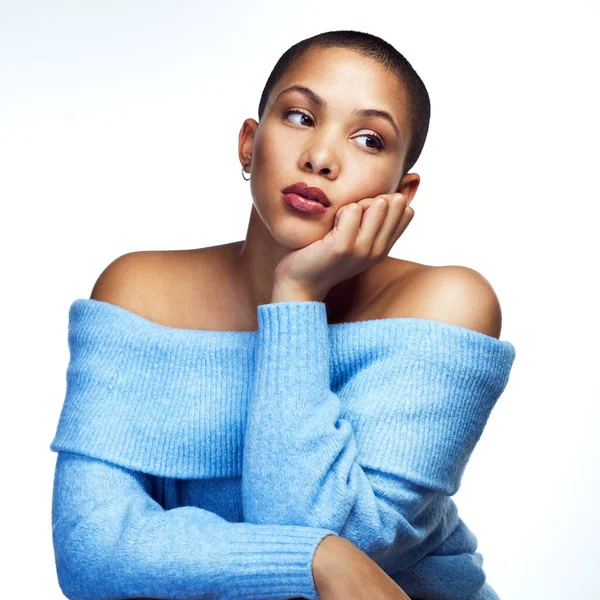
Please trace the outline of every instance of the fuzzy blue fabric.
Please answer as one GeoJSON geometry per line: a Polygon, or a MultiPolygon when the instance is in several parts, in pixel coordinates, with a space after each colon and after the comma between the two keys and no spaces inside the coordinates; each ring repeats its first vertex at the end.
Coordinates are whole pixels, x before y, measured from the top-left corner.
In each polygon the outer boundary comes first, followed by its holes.
{"type": "Polygon", "coordinates": [[[330,533],[346,538],[367,554],[415,600],[499,600],[485,576],[476,538],[459,516],[453,499],[468,461],[494,407],[507,384],[515,355],[514,345],[472,330],[428,319],[395,318],[328,324],[323,301],[279,302],[257,306],[258,331],[185,330],[161,325],[116,305],[92,299],[76,299],[70,307],[68,337],[70,356],[66,379],[66,395],[51,450],[57,452],[52,505],[53,541],[59,585],[66,597],[75,600],[131,598],[188,599],[318,599],[312,573],[312,557],[321,540],[330,533]]]}

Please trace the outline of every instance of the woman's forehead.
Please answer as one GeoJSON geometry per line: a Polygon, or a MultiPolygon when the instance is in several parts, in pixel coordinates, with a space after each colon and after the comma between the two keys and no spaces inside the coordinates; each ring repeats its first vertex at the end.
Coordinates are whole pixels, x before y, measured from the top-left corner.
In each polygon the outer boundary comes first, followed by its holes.
{"type": "Polygon", "coordinates": [[[333,77],[339,81],[349,76],[354,79],[366,77],[372,79],[380,78],[391,84],[395,83],[392,73],[377,61],[354,50],[346,48],[333,47],[327,48],[313,47],[295,61],[293,65],[287,70],[282,79],[299,76],[321,78],[333,77]]]}
{"type": "Polygon", "coordinates": [[[274,103],[283,90],[296,86],[308,88],[312,91],[328,105],[339,107],[346,106],[353,108],[378,108],[394,113],[402,129],[407,124],[406,95],[404,87],[395,75],[378,62],[355,51],[345,48],[323,48],[315,47],[307,51],[281,78],[273,88],[271,97],[274,103]]]}

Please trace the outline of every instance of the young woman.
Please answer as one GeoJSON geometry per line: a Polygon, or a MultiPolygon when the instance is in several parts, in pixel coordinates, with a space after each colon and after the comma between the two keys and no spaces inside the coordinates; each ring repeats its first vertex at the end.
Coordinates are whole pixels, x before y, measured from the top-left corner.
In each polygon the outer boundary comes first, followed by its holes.
{"type": "Polygon", "coordinates": [[[272,71],[259,104],[259,122],[247,118],[239,134],[239,153],[243,175],[248,174],[253,204],[245,240],[219,246],[182,251],[128,253],[114,261],[100,276],[89,299],[76,299],[70,308],[67,392],[52,449],[58,452],[53,497],[53,537],[59,583],[67,598],[306,598],[323,600],[389,598],[483,600],[499,598],[485,578],[476,538],[459,517],[451,497],[458,489],[466,464],[507,381],[516,354],[512,344],[500,340],[501,312],[497,296],[484,276],[464,266],[434,267],[387,256],[414,216],[411,205],[421,178],[410,170],[421,153],[429,125],[430,99],[420,78],[402,55],[379,37],[355,31],[334,31],[315,36],[290,47],[272,71]]]}

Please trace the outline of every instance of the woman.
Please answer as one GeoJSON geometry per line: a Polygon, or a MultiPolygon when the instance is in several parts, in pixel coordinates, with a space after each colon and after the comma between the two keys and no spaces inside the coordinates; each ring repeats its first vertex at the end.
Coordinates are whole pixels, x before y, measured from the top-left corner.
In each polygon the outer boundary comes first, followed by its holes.
{"type": "Polygon", "coordinates": [[[492,409],[507,384],[516,350],[509,342],[499,340],[502,312],[492,287],[479,273],[464,267],[432,267],[387,256],[415,214],[410,205],[420,182],[419,174],[408,173],[422,150],[429,122],[429,100],[423,83],[405,59],[386,42],[365,32],[327,32],[296,44],[281,57],[265,86],[259,108],[259,121],[245,120],[238,140],[243,173],[249,173],[253,205],[245,241],[197,250],[130,253],[115,260],[100,276],[89,299],[77,299],[70,308],[67,392],[52,450],[58,451],[53,498],[53,537],[59,583],[67,598],[303,598],[329,600],[345,598],[498,599],[483,571],[476,538],[460,518],[450,497],[458,490],[464,469],[492,409]]]}

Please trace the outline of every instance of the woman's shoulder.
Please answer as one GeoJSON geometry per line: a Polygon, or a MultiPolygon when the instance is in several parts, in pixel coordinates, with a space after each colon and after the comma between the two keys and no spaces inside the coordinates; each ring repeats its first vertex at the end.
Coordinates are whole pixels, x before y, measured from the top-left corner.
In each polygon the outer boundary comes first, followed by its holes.
{"type": "Polygon", "coordinates": [[[214,264],[219,255],[218,246],[197,249],[133,251],[120,256],[111,262],[102,272],[93,286],[90,298],[116,305],[156,323],[170,327],[186,329],[213,329],[215,325],[219,326],[210,308],[211,302],[204,299],[205,290],[209,289],[208,283],[214,270],[214,264]]]}
{"type": "Polygon", "coordinates": [[[146,308],[141,312],[146,312],[152,303],[159,296],[164,283],[164,269],[160,268],[164,263],[165,259],[164,253],[159,251],[134,251],[120,256],[112,261],[101,273],[94,284],[90,297],[92,299],[107,302],[137,312],[134,308],[146,308]]]}
{"type": "Polygon", "coordinates": [[[479,272],[469,267],[456,265],[434,266],[421,265],[422,268],[414,268],[399,272],[398,277],[392,279],[385,291],[379,318],[407,317],[433,320],[474,330],[499,339],[501,331],[502,317],[499,299],[490,282],[479,272]]]}

